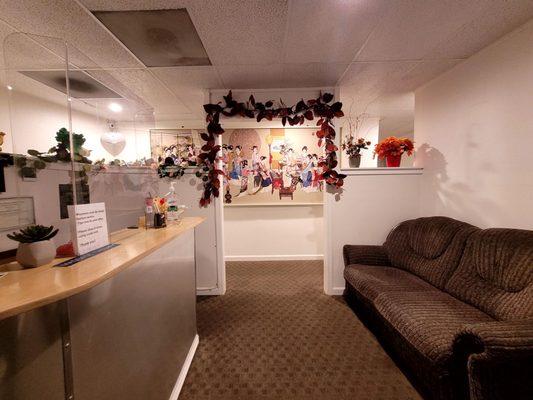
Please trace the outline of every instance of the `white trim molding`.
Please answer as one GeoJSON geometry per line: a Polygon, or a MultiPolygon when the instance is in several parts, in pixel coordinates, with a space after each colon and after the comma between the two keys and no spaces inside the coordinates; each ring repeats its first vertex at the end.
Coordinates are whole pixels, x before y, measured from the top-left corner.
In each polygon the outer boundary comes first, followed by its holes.
{"type": "Polygon", "coordinates": [[[186,358],[183,364],[175,385],[171,393],[169,400],[177,400],[186,378],[189,369],[195,354],[197,348],[199,343],[199,337],[197,333],[194,338],[186,358]]]}
{"type": "Polygon", "coordinates": [[[295,255],[252,255],[230,256],[225,256],[225,261],[265,261],[302,260],[323,260],[324,256],[321,254],[299,254],[295,255]]]}
{"type": "Polygon", "coordinates": [[[207,288],[198,287],[196,291],[196,295],[199,296],[215,296],[224,295],[225,293],[225,289],[219,287],[207,288]]]}
{"type": "Polygon", "coordinates": [[[341,172],[349,176],[362,175],[422,175],[424,169],[420,167],[396,167],[392,168],[388,167],[374,167],[372,168],[342,168],[341,172]]]}
{"type": "Polygon", "coordinates": [[[345,287],[332,287],[329,293],[327,293],[328,295],[339,296],[343,294],[344,292],[345,287]]]}

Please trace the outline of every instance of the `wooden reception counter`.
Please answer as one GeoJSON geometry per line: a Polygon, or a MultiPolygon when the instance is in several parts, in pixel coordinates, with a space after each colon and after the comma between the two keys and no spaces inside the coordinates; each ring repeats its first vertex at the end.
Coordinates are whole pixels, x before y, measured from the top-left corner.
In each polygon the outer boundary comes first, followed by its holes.
{"type": "Polygon", "coordinates": [[[112,235],[111,240],[117,246],[67,267],[54,267],[61,259],[39,268],[21,270],[17,263],[4,264],[0,269],[0,273],[8,272],[0,278],[0,357],[2,364],[0,371],[0,399],[18,400],[39,398],[43,400],[86,399],[121,399],[166,400],[177,396],[198,341],[196,330],[195,228],[203,218],[183,218],[180,224],[156,230],[123,230],[112,235]]]}
{"type": "Polygon", "coordinates": [[[69,267],[52,267],[64,260],[56,259],[47,265],[36,268],[21,270],[19,264],[15,262],[0,266],[0,274],[6,271],[11,272],[0,278],[0,320],[65,298],[90,288],[113,276],[185,232],[194,228],[202,222],[204,218],[196,217],[183,218],[179,225],[171,225],[162,229],[148,229],[122,230],[111,235],[111,242],[120,245],[69,267]]]}

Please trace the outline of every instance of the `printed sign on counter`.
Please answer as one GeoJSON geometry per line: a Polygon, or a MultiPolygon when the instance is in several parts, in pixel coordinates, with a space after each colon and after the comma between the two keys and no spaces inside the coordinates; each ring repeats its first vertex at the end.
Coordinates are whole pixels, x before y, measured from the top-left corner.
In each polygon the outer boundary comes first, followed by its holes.
{"type": "Polygon", "coordinates": [[[73,240],[74,250],[77,255],[82,255],[94,250],[98,249],[109,244],[109,239],[105,207],[105,203],[92,203],[86,204],[72,205],[68,206],[69,215],[73,240]]]}

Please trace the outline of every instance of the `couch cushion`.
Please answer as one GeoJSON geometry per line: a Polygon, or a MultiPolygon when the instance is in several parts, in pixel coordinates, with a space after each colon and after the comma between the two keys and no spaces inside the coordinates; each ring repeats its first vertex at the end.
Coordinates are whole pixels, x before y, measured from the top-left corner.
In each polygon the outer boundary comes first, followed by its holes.
{"type": "Polygon", "coordinates": [[[374,301],[377,296],[384,292],[393,291],[418,291],[435,289],[430,284],[410,273],[394,267],[386,266],[373,266],[353,264],[346,267],[344,271],[344,276],[347,282],[360,294],[370,301],[374,301]]]}
{"type": "Polygon", "coordinates": [[[393,326],[395,330],[423,355],[429,359],[432,363],[441,365],[450,360],[454,338],[468,324],[493,321],[491,317],[474,307],[462,302],[450,295],[435,288],[429,291],[409,292],[391,292],[383,293],[375,299],[376,310],[393,326]]]}
{"type": "Polygon", "coordinates": [[[464,255],[458,268],[454,273],[446,286],[446,290],[458,298],[477,307],[498,320],[512,320],[529,318],[533,317],[533,231],[510,229],[488,229],[474,233],[468,240],[464,255]]]}
{"type": "Polygon", "coordinates": [[[466,223],[445,217],[426,217],[403,222],[390,232],[384,245],[392,265],[415,274],[438,288],[443,289],[446,283],[458,265],[468,236],[479,229],[466,223]]]}

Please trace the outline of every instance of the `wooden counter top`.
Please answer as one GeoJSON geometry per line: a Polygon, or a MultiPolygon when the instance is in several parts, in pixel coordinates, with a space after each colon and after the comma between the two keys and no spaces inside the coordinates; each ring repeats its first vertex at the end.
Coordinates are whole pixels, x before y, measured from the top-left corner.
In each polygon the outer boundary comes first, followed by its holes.
{"type": "Polygon", "coordinates": [[[52,267],[65,259],[57,259],[46,265],[36,268],[20,270],[17,262],[2,265],[2,271],[11,271],[0,278],[0,320],[63,299],[90,288],[113,276],[170,241],[177,236],[199,225],[205,219],[198,217],[188,217],[183,219],[179,225],[171,225],[165,228],[157,229],[122,230],[111,235],[111,242],[121,245],[79,262],[69,267],[52,267]]]}

